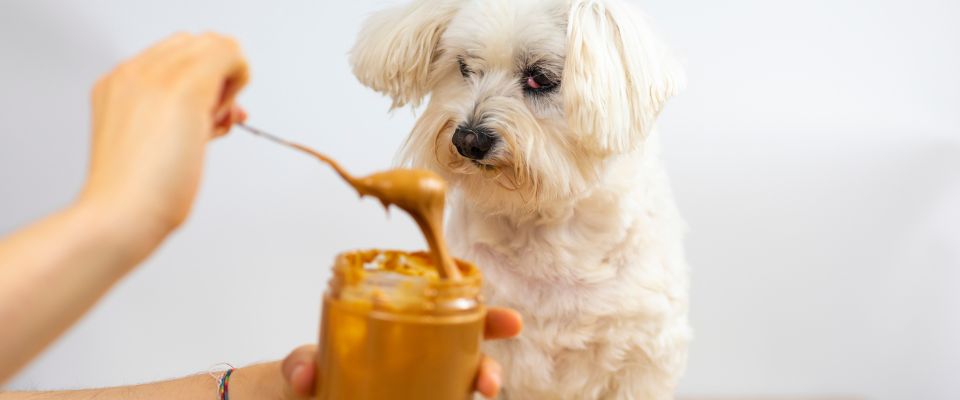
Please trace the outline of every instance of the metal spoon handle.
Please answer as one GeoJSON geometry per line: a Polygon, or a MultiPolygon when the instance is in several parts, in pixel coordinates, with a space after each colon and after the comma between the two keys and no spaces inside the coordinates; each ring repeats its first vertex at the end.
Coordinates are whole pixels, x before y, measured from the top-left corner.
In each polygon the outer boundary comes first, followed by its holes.
{"type": "Polygon", "coordinates": [[[244,123],[239,123],[235,125],[246,131],[255,135],[260,136],[280,144],[292,147],[296,147],[290,142],[279,137],[266,132],[260,129],[251,126],[244,123]]]}
{"type": "Polygon", "coordinates": [[[353,176],[351,175],[338,163],[324,154],[320,153],[315,150],[297,143],[291,142],[282,138],[253,127],[243,123],[235,124],[250,133],[262,137],[279,144],[302,152],[312,156],[332,167],[335,171],[339,175],[350,184],[356,188],[358,184],[353,176]]]}

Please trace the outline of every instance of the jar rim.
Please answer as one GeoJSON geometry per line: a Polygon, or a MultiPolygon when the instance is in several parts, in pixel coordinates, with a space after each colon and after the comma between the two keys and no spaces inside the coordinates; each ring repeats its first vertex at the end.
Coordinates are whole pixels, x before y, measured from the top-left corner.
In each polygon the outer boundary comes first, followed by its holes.
{"type": "MultiPolygon", "coordinates": [[[[353,284],[360,283],[370,270],[365,267],[368,263],[395,261],[402,263],[409,263],[416,262],[424,266],[433,266],[432,258],[429,253],[421,251],[384,250],[378,249],[345,251],[337,255],[333,268],[334,278],[342,279],[344,284],[353,284]],[[390,259],[377,261],[381,256],[390,259]]],[[[439,290],[478,286],[482,284],[482,275],[476,265],[468,261],[454,258],[454,260],[463,277],[458,280],[452,280],[440,278],[433,276],[420,276],[399,272],[400,275],[404,275],[425,280],[429,287],[439,290]]],[[[381,269],[376,271],[392,271],[389,269],[381,269]]]]}
{"type": "Polygon", "coordinates": [[[341,253],[336,258],[326,297],[361,304],[391,312],[444,314],[466,312],[482,307],[482,275],[475,265],[463,260],[455,260],[462,273],[462,278],[457,280],[441,279],[438,272],[433,266],[432,258],[426,252],[411,252],[391,250],[362,250],[341,253]]]}

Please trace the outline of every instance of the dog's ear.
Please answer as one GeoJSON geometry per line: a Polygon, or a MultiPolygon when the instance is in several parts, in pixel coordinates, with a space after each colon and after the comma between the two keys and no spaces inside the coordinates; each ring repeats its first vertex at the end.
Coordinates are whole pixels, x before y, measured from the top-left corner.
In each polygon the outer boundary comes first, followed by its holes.
{"type": "Polygon", "coordinates": [[[459,7],[462,0],[416,0],[411,4],[379,12],[373,15],[365,22],[352,51],[350,59],[354,73],[361,83],[392,98],[392,108],[398,108],[410,103],[416,107],[429,91],[429,76],[433,63],[437,57],[437,47],[443,33],[459,7]]]}
{"type": "Polygon", "coordinates": [[[562,87],[565,108],[571,127],[576,130],[584,147],[601,155],[615,154],[634,149],[651,129],[666,100],[684,86],[684,74],[677,61],[654,35],[644,17],[632,7],[617,0],[573,0],[567,27],[568,40],[562,87]]]}

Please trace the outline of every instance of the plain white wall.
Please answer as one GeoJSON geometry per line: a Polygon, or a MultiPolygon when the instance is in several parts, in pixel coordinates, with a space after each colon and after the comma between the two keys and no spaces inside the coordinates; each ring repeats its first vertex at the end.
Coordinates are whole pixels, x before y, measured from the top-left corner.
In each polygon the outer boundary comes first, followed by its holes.
{"type": "MultiPolygon", "coordinates": [[[[692,317],[697,336],[681,393],[692,395],[803,394],[849,394],[874,399],[960,399],[960,42],[960,2],[949,0],[889,1],[820,0],[801,2],[735,0],[702,2],[643,1],[643,5],[688,64],[689,87],[661,116],[666,155],[680,204],[690,224],[688,251],[693,270],[692,317]]],[[[9,384],[10,389],[69,388],[136,383],[204,371],[218,361],[244,364],[277,358],[316,337],[319,301],[331,259],[340,250],[368,247],[423,247],[414,225],[401,215],[387,219],[373,201],[362,202],[327,170],[313,161],[238,131],[212,145],[203,187],[191,219],[156,255],[114,289],[94,311],[9,384]]],[[[359,174],[385,168],[414,120],[411,111],[386,112],[389,102],[354,82],[345,58],[363,16],[394,1],[283,1],[178,0],[165,2],[4,0],[0,6],[0,232],[8,232],[69,202],[83,181],[88,139],[87,95],[92,82],[115,63],[176,30],[215,30],[238,36],[251,61],[255,79],[241,98],[252,114],[251,124],[324,149],[359,174]]]]}

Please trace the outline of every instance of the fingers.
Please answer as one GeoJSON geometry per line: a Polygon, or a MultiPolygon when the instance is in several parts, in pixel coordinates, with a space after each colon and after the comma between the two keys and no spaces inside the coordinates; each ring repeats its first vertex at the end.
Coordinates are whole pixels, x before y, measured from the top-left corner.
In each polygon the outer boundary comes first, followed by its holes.
{"type": "Polygon", "coordinates": [[[282,368],[283,375],[289,386],[296,395],[303,397],[313,396],[315,388],[315,362],[317,346],[313,345],[307,345],[294,350],[291,354],[286,357],[282,364],[282,368]]]}
{"type": "MultiPolygon", "coordinates": [[[[229,128],[241,114],[235,114],[234,103],[236,96],[249,83],[249,66],[237,42],[231,38],[215,34],[205,34],[198,41],[198,48],[209,57],[209,62],[200,63],[197,73],[198,78],[217,85],[213,87],[217,95],[211,107],[214,113],[220,114],[227,113],[230,117],[230,124],[225,129],[218,125],[218,131],[222,131],[221,135],[227,132],[229,128]]],[[[200,96],[205,96],[209,94],[205,92],[200,96]]]]}
{"type": "Polygon", "coordinates": [[[144,51],[136,58],[149,64],[166,59],[168,56],[171,50],[180,48],[195,36],[185,32],[178,32],[155,44],[144,51]]]}
{"type": "Polygon", "coordinates": [[[514,337],[518,335],[522,329],[523,324],[521,315],[513,310],[504,308],[490,308],[487,313],[485,327],[484,337],[487,339],[502,339],[514,337]]]}
{"type": "Polygon", "coordinates": [[[218,105],[228,107],[232,105],[237,94],[246,86],[249,81],[249,66],[241,50],[239,45],[233,38],[217,37],[210,39],[219,42],[213,47],[220,52],[220,56],[216,59],[220,62],[209,65],[212,70],[209,72],[217,76],[224,76],[223,83],[220,89],[220,96],[218,105]]]}
{"type": "Polygon", "coordinates": [[[245,122],[247,118],[247,113],[241,106],[234,105],[226,112],[222,112],[217,116],[215,118],[216,120],[214,132],[214,137],[219,137],[227,134],[234,125],[236,124],[245,122]]]}
{"type": "MultiPolygon", "coordinates": [[[[510,338],[518,335],[522,329],[522,319],[519,313],[511,309],[503,308],[490,308],[487,312],[484,335],[485,339],[501,339],[510,338]]],[[[502,376],[502,368],[496,361],[483,355],[476,380],[476,391],[488,398],[495,398],[500,389],[502,376]]]]}
{"type": "Polygon", "coordinates": [[[168,38],[118,67],[112,75],[123,74],[142,81],[146,86],[171,94],[177,95],[195,105],[213,113],[214,122],[219,122],[218,118],[231,109],[237,95],[249,81],[249,67],[237,41],[232,38],[214,33],[197,34],[179,33],[168,38]]]}
{"type": "MultiPolygon", "coordinates": [[[[317,350],[317,346],[304,346],[295,350],[283,361],[282,368],[283,374],[290,387],[297,396],[313,396],[315,388],[315,359],[317,350]]],[[[516,311],[504,308],[490,308],[487,314],[484,335],[486,339],[501,339],[513,337],[519,334],[522,328],[522,318],[516,311]]],[[[481,361],[475,384],[477,391],[489,399],[495,397],[500,390],[502,369],[500,365],[494,360],[484,356],[481,361]]],[[[241,122],[246,116],[242,109],[235,107],[229,115],[241,122]]]]}
{"type": "Polygon", "coordinates": [[[248,68],[246,60],[242,53],[239,43],[233,38],[215,33],[206,33],[199,35],[195,35],[187,33],[178,33],[152,47],[121,66],[132,65],[145,71],[152,71],[159,75],[191,76],[219,77],[221,82],[234,79],[234,84],[240,88],[246,83],[248,68]]]}
{"type": "Polygon", "coordinates": [[[246,85],[249,80],[249,67],[239,45],[234,39],[214,33],[209,33],[198,36],[190,42],[189,48],[183,49],[184,55],[188,60],[182,71],[176,71],[188,79],[192,79],[200,91],[199,95],[203,101],[208,102],[213,112],[220,112],[231,107],[236,96],[246,85]]]}
{"type": "Polygon", "coordinates": [[[248,118],[248,114],[247,112],[244,108],[239,106],[235,106],[236,113],[231,115],[234,115],[235,119],[232,123],[235,124],[241,123],[245,123],[248,118]]]}
{"type": "Polygon", "coordinates": [[[499,391],[501,386],[501,376],[502,370],[500,365],[495,361],[489,357],[483,356],[480,366],[476,382],[476,391],[488,398],[495,398],[499,391]]]}

